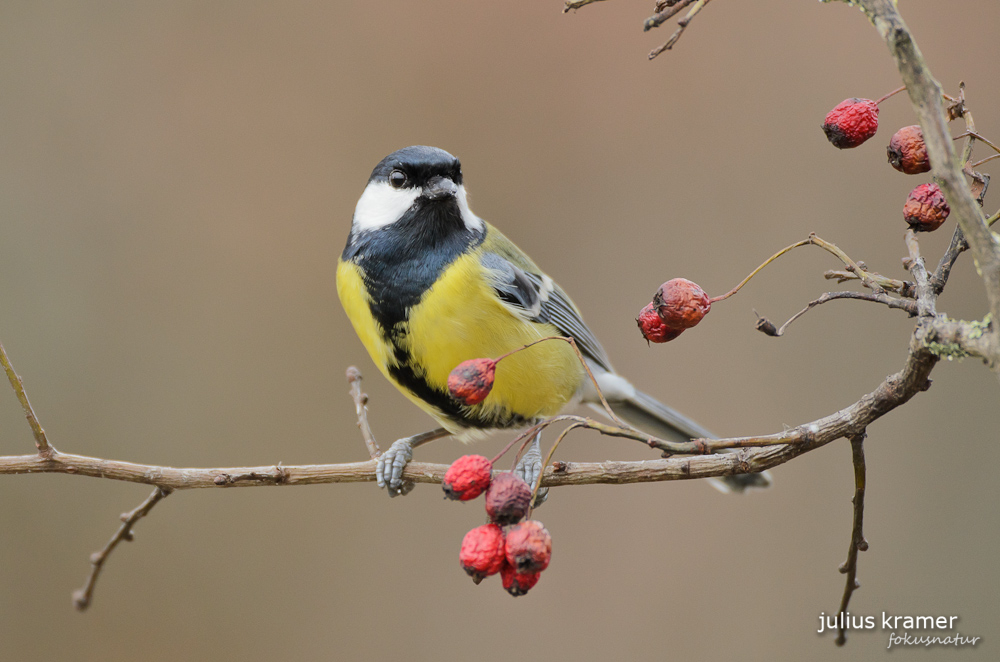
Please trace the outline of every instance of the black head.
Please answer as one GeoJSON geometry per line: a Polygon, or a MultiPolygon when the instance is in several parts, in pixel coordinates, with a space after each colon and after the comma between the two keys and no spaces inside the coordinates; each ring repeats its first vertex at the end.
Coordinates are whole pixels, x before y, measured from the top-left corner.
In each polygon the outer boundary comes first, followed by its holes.
{"type": "Polygon", "coordinates": [[[396,189],[422,189],[425,196],[432,199],[454,194],[462,183],[461,165],[458,159],[442,149],[426,146],[411,146],[396,151],[382,159],[372,172],[368,183],[383,182],[396,189]]]}

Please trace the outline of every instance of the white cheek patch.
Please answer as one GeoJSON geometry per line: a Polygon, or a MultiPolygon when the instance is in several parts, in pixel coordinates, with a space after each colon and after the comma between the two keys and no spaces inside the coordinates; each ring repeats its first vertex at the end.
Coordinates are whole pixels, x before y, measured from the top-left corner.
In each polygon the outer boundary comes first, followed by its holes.
{"type": "Polygon", "coordinates": [[[469,207],[467,199],[467,194],[464,185],[459,185],[456,198],[463,221],[467,229],[473,231],[480,232],[485,228],[483,220],[474,214],[469,207]]]}
{"type": "Polygon", "coordinates": [[[421,193],[420,189],[412,188],[396,189],[386,182],[372,182],[367,187],[358,201],[353,218],[353,230],[358,231],[373,230],[387,226],[399,220],[405,212],[411,208],[421,193]]]}

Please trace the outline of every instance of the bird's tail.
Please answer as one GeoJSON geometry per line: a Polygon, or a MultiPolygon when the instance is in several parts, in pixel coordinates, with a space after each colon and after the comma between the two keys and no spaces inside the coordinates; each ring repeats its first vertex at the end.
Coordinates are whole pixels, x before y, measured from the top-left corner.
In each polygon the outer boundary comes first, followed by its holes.
{"type": "MultiPolygon", "coordinates": [[[[672,441],[688,441],[695,438],[717,438],[711,432],[692,420],[628,384],[626,389],[616,388],[617,384],[608,389],[602,388],[614,413],[631,425],[657,437],[672,441]]],[[[721,491],[741,493],[750,488],[765,488],[770,486],[772,482],[770,473],[766,471],[758,473],[739,474],[709,479],[712,485],[721,491]]],[[[590,406],[606,414],[601,404],[589,401],[590,406]]],[[[618,380],[624,381],[619,376],[611,374],[618,380]]]]}

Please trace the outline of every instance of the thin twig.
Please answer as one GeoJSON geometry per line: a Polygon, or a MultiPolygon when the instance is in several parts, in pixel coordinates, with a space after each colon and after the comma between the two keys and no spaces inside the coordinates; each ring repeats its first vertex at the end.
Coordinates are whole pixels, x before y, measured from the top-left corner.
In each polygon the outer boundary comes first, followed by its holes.
{"type": "Polygon", "coordinates": [[[1000,154],[995,154],[980,160],[974,163],[970,164],[970,168],[974,168],[993,160],[1000,158],[1000,154]]]}
{"type": "MultiPolygon", "coordinates": [[[[840,572],[847,575],[845,588],[839,610],[839,614],[845,614],[853,592],[860,587],[857,577],[857,561],[859,552],[868,550],[869,544],[863,534],[864,501],[866,485],[866,468],[863,444],[866,436],[864,432],[849,437],[851,443],[855,480],[855,493],[852,500],[854,513],[851,540],[846,561],[839,568],[840,572]]],[[[837,645],[842,646],[846,641],[846,633],[843,626],[845,619],[840,619],[841,625],[838,629],[837,645]]]]}
{"type": "Polygon", "coordinates": [[[381,451],[368,422],[367,411],[368,396],[361,389],[362,376],[360,370],[351,365],[346,372],[347,380],[350,386],[350,393],[354,402],[360,431],[372,459],[376,459],[381,455],[381,451]]]}
{"type": "Polygon", "coordinates": [[[765,318],[758,315],[758,320],[755,327],[766,335],[773,337],[781,337],[788,326],[813,308],[833,300],[850,299],[873,302],[883,304],[892,309],[902,309],[911,316],[916,316],[918,311],[916,302],[908,299],[897,299],[884,294],[869,293],[848,291],[829,292],[810,302],[801,310],[790,318],[779,328],[775,328],[773,324],[765,318]]]}
{"type": "Polygon", "coordinates": [[[16,373],[1,342],[0,345],[0,359],[11,385],[23,409],[34,436],[36,447],[40,455],[46,455],[53,450],[48,442],[45,431],[41,426],[35,413],[29,401],[21,379],[16,373]]]}
{"type": "MultiPolygon", "coordinates": [[[[874,272],[866,272],[869,277],[875,282],[888,291],[895,292],[903,297],[911,299],[915,298],[915,287],[913,283],[909,281],[894,279],[886,277],[874,272]]],[[[822,276],[828,280],[835,280],[839,283],[855,280],[861,280],[860,276],[852,271],[842,270],[827,270],[822,276]]],[[[863,264],[859,262],[858,265],[864,268],[863,264]]]]}
{"type": "Polygon", "coordinates": [[[996,152],[1000,153],[1000,147],[998,147],[992,142],[976,132],[972,129],[953,137],[952,140],[957,140],[966,137],[972,137],[981,141],[990,147],[996,152]]]}
{"type": "Polygon", "coordinates": [[[566,0],[563,10],[564,13],[581,8],[581,7],[603,0],[566,0]]]}
{"type": "Polygon", "coordinates": [[[133,510],[121,515],[122,524],[115,534],[102,549],[92,554],[90,558],[91,570],[84,586],[73,593],[73,602],[76,609],[80,611],[86,610],[90,605],[97,580],[108,557],[122,540],[129,541],[133,539],[132,529],[139,519],[147,515],[156,504],[170,494],[173,490],[161,487],[156,487],[146,500],[133,510]]]}
{"type": "Polygon", "coordinates": [[[667,5],[657,6],[657,13],[644,21],[643,27],[644,31],[648,31],[661,25],[680,12],[695,0],[679,0],[678,2],[667,5]]]}
{"type": "Polygon", "coordinates": [[[679,39],[693,18],[707,5],[710,0],[697,0],[686,15],[678,21],[678,28],[668,40],[662,45],[649,53],[648,58],[650,60],[654,59],[663,52],[672,48],[679,39]]]}

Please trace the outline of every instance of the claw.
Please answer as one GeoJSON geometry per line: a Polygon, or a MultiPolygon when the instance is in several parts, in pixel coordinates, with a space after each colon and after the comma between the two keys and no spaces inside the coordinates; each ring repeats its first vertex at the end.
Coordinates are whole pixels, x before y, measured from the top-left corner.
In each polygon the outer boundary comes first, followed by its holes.
{"type": "MultiPolygon", "coordinates": [[[[541,433],[539,432],[535,437],[529,448],[522,457],[515,468],[514,473],[520,477],[533,489],[540,478],[543,472],[542,460],[540,448],[540,439],[541,433]]],[[[543,487],[538,489],[533,507],[537,507],[547,500],[548,492],[548,488],[543,487]]]]}
{"type": "Polygon", "coordinates": [[[413,457],[411,438],[405,438],[396,441],[383,453],[378,458],[376,468],[376,481],[378,486],[387,488],[390,496],[393,497],[406,494],[413,489],[414,484],[410,481],[403,481],[402,474],[405,466],[413,457]]]}

